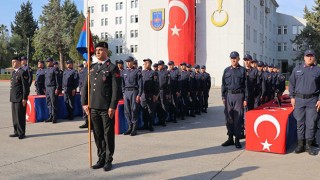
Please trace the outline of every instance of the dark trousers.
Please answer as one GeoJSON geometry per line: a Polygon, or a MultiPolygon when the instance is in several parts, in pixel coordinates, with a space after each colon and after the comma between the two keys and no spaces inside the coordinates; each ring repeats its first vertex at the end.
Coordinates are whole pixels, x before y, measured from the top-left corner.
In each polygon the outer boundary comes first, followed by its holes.
{"type": "Polygon", "coordinates": [[[26,123],[26,107],[23,107],[22,102],[12,102],[12,107],[11,105],[12,113],[12,117],[14,130],[14,134],[23,135],[25,135],[26,123]]]}
{"type": "Polygon", "coordinates": [[[196,95],[195,106],[194,105],[195,112],[200,114],[200,113],[203,108],[203,96],[202,91],[198,91],[196,95]]]}
{"type": "Polygon", "coordinates": [[[244,98],[244,94],[234,94],[228,93],[226,98],[225,107],[226,124],[229,136],[235,136],[236,138],[240,138],[242,135],[243,120],[244,110],[243,104],[244,98]]]}
{"type": "Polygon", "coordinates": [[[189,107],[190,115],[194,115],[196,102],[197,101],[196,94],[195,92],[191,92],[190,95],[191,98],[189,98],[189,107]]]}
{"type": "Polygon", "coordinates": [[[114,123],[115,119],[113,118],[111,119],[109,118],[107,109],[91,109],[91,119],[93,130],[94,137],[97,149],[97,154],[99,158],[99,161],[104,160],[107,162],[111,163],[113,161],[113,157],[115,146],[114,123]]]}
{"type": "Polygon", "coordinates": [[[206,109],[208,108],[208,103],[209,95],[209,91],[204,91],[203,98],[203,108],[206,109]]]}
{"type": "MultiPolygon", "coordinates": [[[[88,116],[84,109],[82,107],[83,115],[83,119],[85,119],[85,123],[88,123],[88,116]]],[[[82,96],[81,91],[82,93],[82,87],[79,87],[79,91],[81,96],[82,96]]],[[[122,94],[122,93],[121,92],[121,94],[122,94]]],[[[80,97],[80,99],[81,99],[81,98],[80,97]]]]}
{"type": "Polygon", "coordinates": [[[173,92],[171,96],[171,100],[168,105],[168,109],[169,117],[170,120],[176,121],[177,116],[179,107],[179,103],[178,98],[176,92],[173,92]]]}
{"type": "Polygon", "coordinates": [[[56,88],[54,87],[47,87],[46,90],[46,100],[47,106],[49,110],[49,117],[55,119],[56,119],[57,113],[57,109],[58,95],[55,95],[55,92],[56,88]]]}
{"type": "Polygon", "coordinates": [[[136,124],[138,116],[139,108],[140,105],[136,102],[136,98],[138,94],[138,90],[128,91],[127,89],[124,93],[124,110],[125,116],[129,126],[134,125],[136,124]]]}
{"type": "Polygon", "coordinates": [[[39,83],[36,87],[37,96],[38,95],[45,95],[44,89],[44,85],[39,85],[39,83]]]}
{"type": "Polygon", "coordinates": [[[155,103],[153,101],[153,95],[151,94],[142,94],[141,99],[142,114],[144,123],[144,127],[147,128],[151,128],[153,125],[154,121],[154,117],[155,103]]]}
{"type": "Polygon", "coordinates": [[[65,90],[64,95],[64,102],[67,110],[68,116],[69,117],[73,117],[74,110],[74,106],[75,96],[72,96],[72,90],[67,90],[69,89],[65,90]]]}
{"type": "Polygon", "coordinates": [[[167,93],[162,90],[160,90],[159,97],[159,105],[157,106],[158,110],[157,111],[158,115],[159,123],[165,123],[166,117],[167,117],[168,101],[166,96],[169,94],[167,93]]]}
{"type": "Polygon", "coordinates": [[[253,92],[249,92],[252,94],[248,96],[247,106],[247,110],[251,110],[254,109],[254,102],[255,104],[253,92]]]}
{"type": "Polygon", "coordinates": [[[296,97],[295,100],[296,100],[296,104],[293,113],[293,115],[297,121],[297,132],[298,140],[313,140],[313,139],[315,135],[315,127],[317,120],[318,114],[315,106],[318,98],[314,97],[309,99],[303,99],[296,97]]]}
{"type": "Polygon", "coordinates": [[[260,100],[261,96],[261,93],[259,94],[256,96],[255,95],[254,102],[254,108],[255,108],[261,105],[261,98],[260,100]]]}
{"type": "Polygon", "coordinates": [[[188,112],[189,106],[189,99],[188,92],[181,92],[181,94],[179,100],[180,115],[182,119],[184,118],[186,113],[188,112]]]}

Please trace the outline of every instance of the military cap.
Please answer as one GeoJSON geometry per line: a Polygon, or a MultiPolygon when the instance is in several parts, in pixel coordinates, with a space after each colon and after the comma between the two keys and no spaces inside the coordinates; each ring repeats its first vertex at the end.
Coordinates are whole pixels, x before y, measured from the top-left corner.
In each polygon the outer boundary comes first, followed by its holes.
{"type": "Polygon", "coordinates": [[[196,64],[194,67],[196,69],[200,69],[200,66],[196,64]]]}
{"type": "Polygon", "coordinates": [[[186,64],[187,69],[188,68],[189,68],[193,67],[189,64],[186,64]]]}
{"type": "Polygon", "coordinates": [[[144,59],[143,62],[147,62],[146,61],[150,62],[150,64],[152,64],[152,60],[148,58],[149,59],[144,59]]]}
{"type": "Polygon", "coordinates": [[[180,66],[186,66],[186,64],[187,63],[184,62],[180,63],[180,66]]]}
{"type": "Polygon", "coordinates": [[[271,65],[270,63],[268,67],[272,67],[273,69],[274,65],[271,63],[271,65]]]}
{"type": "Polygon", "coordinates": [[[134,59],[133,64],[137,64],[136,65],[139,63],[137,62],[139,61],[135,60],[134,59]]]}
{"type": "Polygon", "coordinates": [[[46,61],[47,62],[53,62],[53,58],[49,57],[48,57],[46,61]]]}
{"type": "Polygon", "coordinates": [[[268,67],[268,63],[264,63],[264,66],[267,67],[268,67]]]}
{"type": "Polygon", "coordinates": [[[259,66],[257,67],[263,67],[264,66],[264,62],[263,61],[259,61],[257,65],[259,66]]]}
{"type": "Polygon", "coordinates": [[[248,54],[245,54],[243,58],[245,60],[252,60],[252,56],[248,54]]]}
{"type": "Polygon", "coordinates": [[[159,60],[157,64],[160,65],[164,65],[165,64],[163,60],[159,60]]]}
{"type": "Polygon", "coordinates": [[[142,70],[142,66],[139,66],[138,69],[142,70]]]}
{"type": "Polygon", "coordinates": [[[124,61],[129,62],[134,61],[134,58],[131,56],[130,56],[124,61]]]}
{"type": "Polygon", "coordinates": [[[28,60],[26,56],[22,56],[21,59],[22,60],[28,60]]]}
{"type": "Polygon", "coordinates": [[[278,69],[280,67],[277,65],[273,65],[275,66],[273,67],[278,69]]]}
{"type": "Polygon", "coordinates": [[[159,64],[155,63],[154,62],[153,67],[158,67],[158,65],[159,64]]]}
{"type": "Polygon", "coordinates": [[[58,61],[56,61],[52,64],[57,65],[58,65],[58,61]]]}
{"type": "Polygon", "coordinates": [[[201,69],[206,69],[206,67],[207,66],[203,65],[202,64],[201,69]]]}
{"type": "Polygon", "coordinates": [[[84,65],[83,64],[79,64],[78,67],[82,67],[83,69],[84,65]]]}
{"type": "Polygon", "coordinates": [[[168,66],[166,65],[164,65],[164,69],[168,69],[168,66]]]}
{"type": "Polygon", "coordinates": [[[108,43],[104,42],[100,42],[96,44],[95,48],[101,47],[104,48],[108,48],[108,43]]]}
{"type": "Polygon", "coordinates": [[[116,64],[124,64],[123,60],[116,60],[116,64]]]}
{"type": "Polygon", "coordinates": [[[253,59],[252,62],[253,63],[258,63],[258,60],[257,59],[253,59]]]}
{"type": "Polygon", "coordinates": [[[67,60],[66,64],[73,64],[73,61],[71,60],[67,60]]]}
{"type": "Polygon", "coordinates": [[[236,51],[232,51],[230,54],[230,58],[235,58],[239,57],[239,53],[236,51]]]}
{"type": "Polygon", "coordinates": [[[170,61],[169,60],[168,65],[174,65],[174,61],[170,61]]]}
{"type": "Polygon", "coordinates": [[[22,61],[21,60],[19,57],[12,57],[12,60],[22,61]]]}
{"type": "Polygon", "coordinates": [[[314,50],[310,49],[308,50],[306,50],[304,54],[304,56],[306,56],[310,55],[315,56],[315,54],[314,50]]]}
{"type": "Polygon", "coordinates": [[[43,60],[39,60],[38,62],[44,64],[44,61],[43,60]]]}

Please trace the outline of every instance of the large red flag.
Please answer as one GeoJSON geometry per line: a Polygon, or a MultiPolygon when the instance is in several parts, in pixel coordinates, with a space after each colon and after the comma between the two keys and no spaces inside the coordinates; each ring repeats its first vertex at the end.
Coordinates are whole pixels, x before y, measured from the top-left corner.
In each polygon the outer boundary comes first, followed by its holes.
{"type": "Polygon", "coordinates": [[[179,65],[181,62],[185,62],[194,65],[195,61],[194,59],[195,53],[195,0],[169,0],[169,15],[168,38],[168,50],[169,60],[175,61],[174,62],[179,65]]]}

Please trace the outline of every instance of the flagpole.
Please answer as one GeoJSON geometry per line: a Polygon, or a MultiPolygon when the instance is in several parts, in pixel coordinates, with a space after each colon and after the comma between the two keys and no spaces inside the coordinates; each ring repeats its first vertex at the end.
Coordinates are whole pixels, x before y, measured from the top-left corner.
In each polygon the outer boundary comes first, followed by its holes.
{"type": "Polygon", "coordinates": [[[90,12],[89,7],[87,11],[86,28],[86,35],[87,53],[87,70],[88,88],[88,111],[89,109],[88,118],[88,132],[89,150],[89,163],[90,169],[92,166],[92,152],[91,135],[91,120],[90,103],[90,69],[91,65],[90,44],[90,12]]]}

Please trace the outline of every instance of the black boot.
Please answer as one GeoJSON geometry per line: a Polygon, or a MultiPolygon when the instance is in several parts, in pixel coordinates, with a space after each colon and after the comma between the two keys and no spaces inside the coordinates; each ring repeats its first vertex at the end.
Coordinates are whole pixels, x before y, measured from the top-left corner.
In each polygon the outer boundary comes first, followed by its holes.
{"type": "Polygon", "coordinates": [[[239,141],[239,138],[235,138],[235,147],[239,149],[243,147],[242,146],[239,141]]]}
{"type": "Polygon", "coordinates": [[[304,140],[298,140],[298,145],[295,150],[296,155],[297,154],[301,153],[305,151],[304,144],[304,140]]]}
{"type": "Polygon", "coordinates": [[[312,146],[312,142],[314,141],[310,140],[307,140],[305,148],[305,151],[309,153],[308,154],[313,156],[317,154],[316,153],[313,149],[312,146]]]}
{"type": "Polygon", "coordinates": [[[82,129],[83,128],[88,128],[88,119],[86,119],[84,124],[78,127],[82,129]]]}
{"type": "Polygon", "coordinates": [[[46,122],[52,122],[52,116],[51,116],[46,120],[44,121],[46,122]]]}
{"type": "Polygon", "coordinates": [[[223,143],[222,146],[225,146],[223,147],[227,146],[234,145],[234,143],[233,136],[229,136],[228,140],[223,143]]]}
{"type": "Polygon", "coordinates": [[[314,147],[319,147],[319,143],[318,145],[316,138],[314,138],[311,145],[314,147]]]}
{"type": "Polygon", "coordinates": [[[132,128],[132,130],[130,135],[132,136],[136,136],[137,134],[137,126],[135,123],[132,128]]]}
{"type": "Polygon", "coordinates": [[[131,133],[132,129],[132,125],[129,125],[128,130],[123,134],[125,135],[129,135],[131,133]]]}

